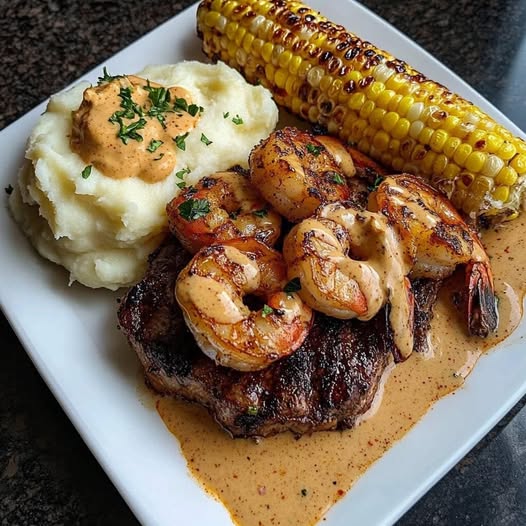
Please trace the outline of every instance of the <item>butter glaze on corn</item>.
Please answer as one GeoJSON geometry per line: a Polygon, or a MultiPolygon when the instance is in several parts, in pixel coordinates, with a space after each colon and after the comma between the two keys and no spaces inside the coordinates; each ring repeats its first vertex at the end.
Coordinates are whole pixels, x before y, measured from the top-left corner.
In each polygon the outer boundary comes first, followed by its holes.
{"type": "Polygon", "coordinates": [[[418,72],[405,63],[331,22],[301,2],[282,0],[204,0],[198,5],[197,28],[205,53],[214,60],[221,60],[241,71],[250,82],[260,83],[271,90],[277,103],[305,119],[326,126],[329,132],[355,145],[362,151],[397,172],[407,172],[422,176],[448,196],[457,208],[472,216],[485,216],[494,220],[512,219],[518,215],[526,183],[526,144],[474,105],[418,72]]]}

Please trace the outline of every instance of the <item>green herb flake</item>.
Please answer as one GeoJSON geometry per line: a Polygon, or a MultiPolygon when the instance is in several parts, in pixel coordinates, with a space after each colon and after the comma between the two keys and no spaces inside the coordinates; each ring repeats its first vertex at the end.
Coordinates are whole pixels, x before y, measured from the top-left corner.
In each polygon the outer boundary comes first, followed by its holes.
{"type": "Polygon", "coordinates": [[[161,140],[152,139],[150,142],[148,148],[147,146],[147,151],[151,153],[155,152],[163,143],[163,141],[161,140]]]}
{"type": "Polygon", "coordinates": [[[176,184],[176,185],[179,189],[183,189],[186,188],[186,183],[183,181],[176,184]]]}
{"type": "Polygon", "coordinates": [[[7,195],[11,195],[13,191],[14,190],[12,185],[10,183],[8,186],[4,188],[5,191],[7,195]]]}
{"type": "Polygon", "coordinates": [[[368,190],[371,192],[375,191],[382,182],[384,178],[382,176],[378,175],[377,175],[372,185],[370,186],[368,186],[368,190]]]}
{"type": "Polygon", "coordinates": [[[317,146],[311,143],[308,143],[306,146],[307,151],[315,156],[318,156],[324,148],[322,147],[324,146],[317,146]]]}
{"type": "Polygon", "coordinates": [[[179,214],[185,219],[189,221],[196,220],[207,215],[210,211],[210,202],[206,199],[194,199],[192,198],[185,201],[178,206],[179,214]]]}
{"type": "Polygon", "coordinates": [[[116,79],[124,77],[122,76],[124,75],[119,75],[113,76],[109,74],[106,67],[103,67],[103,74],[100,78],[99,76],[98,79],[97,85],[100,85],[104,83],[110,82],[116,79]]]}
{"type": "Polygon", "coordinates": [[[247,414],[251,416],[256,416],[258,413],[258,408],[255,406],[249,406],[247,409],[247,414]]]}
{"type": "Polygon", "coordinates": [[[301,290],[301,285],[299,276],[291,280],[285,285],[284,289],[283,289],[285,293],[290,294],[297,292],[301,290]]]}
{"type": "Polygon", "coordinates": [[[88,165],[82,170],[81,175],[83,179],[87,179],[90,177],[92,169],[92,165],[88,165]]]}
{"type": "Polygon", "coordinates": [[[302,488],[301,491],[301,495],[302,497],[306,497],[308,494],[308,492],[306,488],[302,488]]]}
{"type": "Polygon", "coordinates": [[[223,118],[225,119],[229,117],[230,113],[228,112],[224,112],[223,114],[223,118]]]}
{"type": "Polygon", "coordinates": [[[240,116],[236,114],[236,116],[232,118],[232,122],[236,125],[240,125],[243,124],[243,120],[240,116]]]}
{"type": "Polygon", "coordinates": [[[268,210],[265,208],[258,210],[252,212],[252,216],[253,215],[260,218],[266,217],[268,214],[268,210]]]}
{"type": "Polygon", "coordinates": [[[346,184],[345,183],[345,181],[341,174],[334,172],[332,175],[332,181],[337,184],[342,185],[346,184]]]}
{"type": "Polygon", "coordinates": [[[177,178],[182,180],[183,179],[185,175],[189,174],[192,171],[187,167],[176,172],[176,174],[175,174],[177,178]]]}
{"type": "Polygon", "coordinates": [[[214,141],[212,141],[206,137],[204,133],[202,133],[201,136],[200,141],[207,146],[209,146],[214,141]]]}
{"type": "Polygon", "coordinates": [[[175,137],[173,140],[178,148],[183,151],[185,151],[186,147],[185,141],[189,134],[189,132],[186,133],[175,137]]]}
{"type": "Polygon", "coordinates": [[[195,117],[198,113],[203,111],[203,108],[195,104],[192,104],[188,106],[188,113],[193,117],[195,117]]]}
{"type": "Polygon", "coordinates": [[[274,309],[268,305],[266,304],[265,304],[262,309],[262,317],[265,318],[274,312],[274,309]]]}

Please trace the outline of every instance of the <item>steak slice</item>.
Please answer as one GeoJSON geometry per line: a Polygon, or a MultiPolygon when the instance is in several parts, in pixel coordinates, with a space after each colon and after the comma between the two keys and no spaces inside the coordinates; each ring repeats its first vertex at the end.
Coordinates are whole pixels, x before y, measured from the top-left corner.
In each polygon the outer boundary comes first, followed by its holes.
{"type": "MultiPolygon", "coordinates": [[[[389,327],[387,309],[383,309],[374,319],[366,323],[355,320],[339,320],[318,314],[307,339],[296,352],[261,371],[242,372],[217,365],[201,352],[186,325],[174,295],[175,279],[190,257],[174,238],[170,238],[150,257],[149,268],[143,280],[129,290],[122,300],[118,314],[120,327],[143,365],[147,383],[159,393],[178,396],[205,406],[218,423],[234,437],[262,437],[288,430],[300,434],[316,431],[352,427],[358,417],[369,409],[379,386],[382,375],[391,360],[393,341],[389,327]]],[[[429,316],[419,314],[429,312],[435,300],[439,285],[435,282],[415,282],[417,345],[423,345],[429,325],[429,316]]]]}

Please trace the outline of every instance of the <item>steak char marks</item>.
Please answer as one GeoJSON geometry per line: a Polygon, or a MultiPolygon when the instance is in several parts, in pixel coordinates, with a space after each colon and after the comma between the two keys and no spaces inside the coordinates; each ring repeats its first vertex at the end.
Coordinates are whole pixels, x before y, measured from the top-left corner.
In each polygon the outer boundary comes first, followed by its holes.
{"type": "MultiPolygon", "coordinates": [[[[307,339],[295,353],[258,372],[242,372],[217,365],[200,351],[185,323],[174,295],[175,278],[190,258],[175,239],[170,238],[150,259],[149,269],[143,280],[129,290],[123,299],[119,311],[119,324],[142,363],[148,384],[159,393],[174,395],[203,405],[223,428],[235,437],[262,437],[288,430],[300,434],[323,430],[352,427],[358,417],[369,409],[380,384],[381,377],[390,361],[393,342],[385,308],[370,322],[336,320],[318,313],[307,339]]],[[[415,336],[417,350],[423,346],[430,319],[429,315],[439,286],[438,282],[415,282],[415,288],[417,330],[415,336]]]]}

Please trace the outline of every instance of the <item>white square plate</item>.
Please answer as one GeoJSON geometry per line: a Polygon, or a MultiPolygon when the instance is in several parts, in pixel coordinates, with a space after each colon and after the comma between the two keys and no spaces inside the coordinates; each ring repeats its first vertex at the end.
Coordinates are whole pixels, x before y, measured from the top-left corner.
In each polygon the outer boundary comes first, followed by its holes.
{"type": "MultiPolygon", "coordinates": [[[[116,326],[116,294],[86,289],[78,285],[67,287],[67,273],[36,255],[18,229],[3,206],[0,211],[1,250],[0,255],[0,298],[2,308],[37,368],[86,442],[140,521],[147,525],[196,524],[228,525],[232,522],[223,506],[209,497],[189,475],[177,444],[155,411],[141,404],[137,391],[137,362],[116,326]]],[[[441,400],[407,436],[388,451],[358,482],[348,495],[329,512],[325,525],[392,523],[480,440],[483,436],[526,392],[526,325],[524,321],[511,338],[480,362],[459,393],[441,400]]],[[[385,22],[352,0],[333,2],[310,0],[312,6],[400,58],[405,60],[424,73],[470,99],[515,133],[524,136],[511,122],[454,74],[385,22]]],[[[171,63],[186,59],[203,59],[195,32],[195,5],[119,53],[105,64],[113,72],[135,72],[152,62],[171,63]]],[[[0,133],[0,186],[13,184],[23,157],[26,138],[44,108],[42,104],[0,133]]],[[[102,65],[85,77],[94,82],[102,70],[102,65]]]]}

